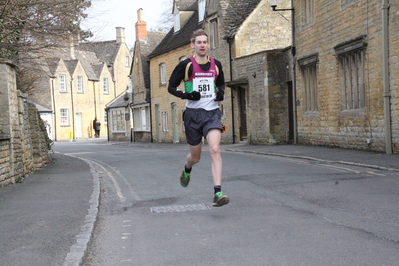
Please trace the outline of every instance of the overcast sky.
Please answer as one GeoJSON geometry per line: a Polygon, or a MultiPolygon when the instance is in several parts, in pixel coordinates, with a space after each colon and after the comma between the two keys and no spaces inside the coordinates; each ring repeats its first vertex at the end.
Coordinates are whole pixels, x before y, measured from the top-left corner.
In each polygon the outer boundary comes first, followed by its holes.
{"type": "Polygon", "coordinates": [[[115,27],[124,27],[125,31],[126,41],[128,45],[133,45],[135,40],[135,24],[137,21],[137,11],[139,8],[143,8],[143,19],[147,24],[147,29],[156,28],[159,26],[159,19],[165,8],[163,5],[167,1],[173,2],[173,0],[92,0],[92,7],[86,11],[89,17],[82,22],[82,29],[89,29],[93,32],[94,36],[90,41],[99,41],[116,40],[116,31],[115,27]]]}

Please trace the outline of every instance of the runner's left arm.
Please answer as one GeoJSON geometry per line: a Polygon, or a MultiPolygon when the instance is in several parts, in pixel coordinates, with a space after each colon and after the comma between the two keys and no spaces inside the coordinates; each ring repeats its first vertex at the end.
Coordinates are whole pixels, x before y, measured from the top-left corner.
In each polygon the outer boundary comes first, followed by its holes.
{"type": "Polygon", "coordinates": [[[225,82],[223,69],[220,61],[216,60],[215,59],[215,63],[218,69],[218,76],[215,83],[216,83],[216,96],[215,101],[222,101],[224,100],[225,86],[225,82]]]}

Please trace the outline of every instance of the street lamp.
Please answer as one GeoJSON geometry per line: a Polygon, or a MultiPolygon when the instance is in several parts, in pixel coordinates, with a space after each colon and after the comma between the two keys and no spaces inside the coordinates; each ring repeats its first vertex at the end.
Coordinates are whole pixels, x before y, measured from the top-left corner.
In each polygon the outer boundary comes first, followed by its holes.
{"type": "Polygon", "coordinates": [[[289,9],[276,9],[278,4],[278,0],[270,0],[270,6],[272,7],[273,11],[284,11],[293,10],[293,8],[289,9]]]}
{"type": "Polygon", "coordinates": [[[292,79],[293,93],[292,97],[294,109],[294,116],[293,120],[294,126],[294,143],[297,144],[297,113],[296,108],[297,104],[296,93],[296,62],[295,64],[296,58],[295,36],[295,21],[294,4],[294,0],[291,0],[291,8],[287,9],[277,9],[278,1],[279,0],[268,0],[270,1],[270,5],[273,11],[291,11],[292,36],[292,45],[291,50],[293,58],[293,63],[292,61],[293,67],[293,75],[292,79]]]}
{"type": "Polygon", "coordinates": [[[272,8],[274,12],[277,6],[278,2],[277,0],[276,0],[270,0],[270,5],[272,8]]]}

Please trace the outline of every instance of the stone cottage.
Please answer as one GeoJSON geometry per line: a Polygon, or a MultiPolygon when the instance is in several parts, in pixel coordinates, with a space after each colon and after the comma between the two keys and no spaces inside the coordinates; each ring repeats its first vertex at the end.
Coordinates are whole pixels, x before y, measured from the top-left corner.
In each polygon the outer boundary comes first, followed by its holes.
{"type": "Polygon", "coordinates": [[[71,39],[68,45],[59,48],[46,51],[40,61],[35,62],[40,68],[37,73],[38,78],[35,82],[34,88],[29,93],[29,98],[52,110],[53,114],[50,124],[52,129],[51,138],[55,140],[61,140],[85,138],[90,138],[94,136],[93,121],[96,117],[101,124],[100,136],[106,136],[107,118],[104,108],[106,104],[130,87],[129,73],[131,62],[131,56],[125,41],[124,28],[118,27],[116,31],[116,40],[110,41],[81,43],[77,37],[71,39]]]}
{"type": "Polygon", "coordinates": [[[361,1],[357,0],[344,0],[328,2],[319,0],[294,0],[295,28],[296,63],[297,96],[298,141],[303,144],[333,146],[347,148],[381,151],[388,153],[399,152],[399,63],[399,48],[397,44],[399,39],[399,11],[397,2],[384,0],[361,1]]]}

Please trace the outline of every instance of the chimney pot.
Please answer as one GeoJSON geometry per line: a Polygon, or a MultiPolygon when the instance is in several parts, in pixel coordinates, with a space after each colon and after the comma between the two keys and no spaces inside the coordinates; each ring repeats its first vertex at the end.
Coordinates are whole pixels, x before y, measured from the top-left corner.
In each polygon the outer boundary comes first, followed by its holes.
{"type": "Polygon", "coordinates": [[[136,23],[135,27],[136,33],[136,40],[146,40],[147,38],[147,34],[146,23],[143,19],[143,10],[141,7],[137,12],[138,20],[136,23]]]}
{"type": "Polygon", "coordinates": [[[116,27],[116,39],[117,43],[125,43],[125,28],[121,27],[116,27]]]}
{"type": "Polygon", "coordinates": [[[137,12],[138,22],[143,21],[142,14],[143,16],[143,9],[141,8],[137,10],[137,12]]]}

